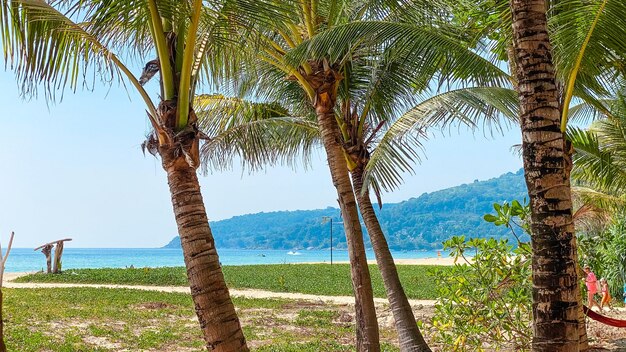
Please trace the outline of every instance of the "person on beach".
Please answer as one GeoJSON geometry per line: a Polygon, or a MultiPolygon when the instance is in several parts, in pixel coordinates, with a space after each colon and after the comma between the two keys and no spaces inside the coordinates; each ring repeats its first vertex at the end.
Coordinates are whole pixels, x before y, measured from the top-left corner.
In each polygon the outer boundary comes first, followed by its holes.
{"type": "Polygon", "coordinates": [[[588,301],[588,305],[589,309],[592,309],[594,305],[601,309],[601,308],[598,304],[594,299],[594,297],[597,292],[597,280],[595,275],[587,264],[584,268],[584,272],[586,273],[586,277],[585,282],[587,289],[588,301]]]}
{"type": "Polygon", "coordinates": [[[611,298],[607,281],[604,277],[600,281],[601,292],[602,298],[600,305],[600,309],[602,310],[605,304],[612,310],[612,307],[610,302],[611,298]]]}

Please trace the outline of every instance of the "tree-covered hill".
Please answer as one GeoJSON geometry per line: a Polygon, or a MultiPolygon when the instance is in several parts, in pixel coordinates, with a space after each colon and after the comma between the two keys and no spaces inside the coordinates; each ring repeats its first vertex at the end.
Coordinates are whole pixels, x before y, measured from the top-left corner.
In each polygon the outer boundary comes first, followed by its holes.
{"type": "MultiPolygon", "coordinates": [[[[486,181],[478,181],[430,193],[398,203],[385,203],[379,213],[379,219],[387,237],[391,248],[395,250],[440,249],[442,241],[456,235],[464,235],[474,237],[497,237],[509,235],[504,229],[485,222],[482,218],[484,214],[494,211],[492,205],[496,202],[522,200],[527,197],[527,193],[522,170],[515,173],[508,173],[486,181]]],[[[333,217],[333,248],[346,248],[346,242],[339,216],[339,209],[329,207],[325,209],[269,212],[244,215],[211,223],[217,246],[221,248],[270,249],[315,249],[328,248],[330,244],[329,232],[331,224],[323,222],[323,217],[333,217]]],[[[166,247],[180,247],[180,240],[176,236],[166,247]]]]}

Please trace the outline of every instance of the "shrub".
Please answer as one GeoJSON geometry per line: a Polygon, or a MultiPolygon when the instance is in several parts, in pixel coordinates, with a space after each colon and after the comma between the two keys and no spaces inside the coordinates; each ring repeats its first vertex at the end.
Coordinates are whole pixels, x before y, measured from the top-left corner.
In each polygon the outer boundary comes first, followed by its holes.
{"type": "Polygon", "coordinates": [[[528,242],[521,242],[522,234],[529,232],[526,222],[529,208],[515,201],[510,204],[493,204],[497,214],[485,214],[485,220],[497,226],[506,226],[518,240],[517,246],[510,245],[507,239],[472,239],[466,240],[465,236],[454,237],[444,243],[444,248],[449,250],[458,262],[452,270],[442,271],[438,277],[438,295],[433,322],[436,340],[454,351],[478,351],[486,349],[528,350],[531,342],[532,313],[531,250],[528,242]]]}

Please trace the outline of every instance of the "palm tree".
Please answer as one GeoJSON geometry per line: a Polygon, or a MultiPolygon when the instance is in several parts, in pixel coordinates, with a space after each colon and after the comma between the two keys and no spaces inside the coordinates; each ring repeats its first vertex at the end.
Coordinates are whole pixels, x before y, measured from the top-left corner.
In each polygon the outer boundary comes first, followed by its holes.
{"type": "Polygon", "coordinates": [[[472,77],[477,70],[476,80],[484,83],[506,79],[507,75],[479,56],[473,57],[468,51],[466,56],[459,54],[466,50],[461,45],[454,49],[454,41],[450,40],[447,48],[443,45],[435,50],[442,54],[456,52],[461,63],[456,68],[454,59],[441,66],[431,61],[421,62],[412,56],[414,51],[408,50],[404,52],[389,48],[379,55],[379,60],[368,58],[367,62],[352,60],[350,69],[343,72],[345,83],[340,91],[338,111],[342,135],[342,145],[346,155],[358,205],[365,224],[385,287],[399,336],[401,351],[430,351],[416,324],[414,315],[399,278],[389,247],[370,198],[369,189],[372,188],[381,207],[381,189],[397,178],[402,171],[412,171],[411,164],[419,161],[418,152],[421,148],[421,140],[426,136],[420,132],[404,135],[401,140],[394,139],[386,143],[381,143],[386,137],[387,128],[398,114],[394,111],[400,111],[415,103],[421,93],[426,90],[435,73],[440,73],[439,78],[454,80],[454,76],[472,77]],[[376,158],[381,154],[385,155],[384,160],[378,160],[376,168],[367,171],[374,174],[368,187],[364,185],[365,174],[372,158],[376,158]],[[446,65],[452,72],[445,72],[446,65]]]}
{"type": "Polygon", "coordinates": [[[579,345],[578,325],[579,300],[577,296],[578,282],[574,228],[572,217],[572,202],[568,168],[567,147],[561,127],[559,91],[555,69],[552,62],[552,49],[548,32],[545,0],[516,1],[512,0],[510,4],[512,17],[513,38],[512,55],[517,81],[516,87],[520,101],[520,120],[522,132],[522,145],[525,175],[530,198],[533,257],[533,306],[534,330],[532,347],[533,351],[577,350],[579,345]]]}
{"type": "Polygon", "coordinates": [[[340,141],[340,133],[334,110],[337,100],[337,91],[342,78],[341,74],[342,62],[324,57],[310,57],[293,64],[286,56],[288,52],[335,26],[349,21],[366,19],[369,8],[368,2],[348,1],[340,4],[334,1],[301,1],[297,2],[299,6],[293,8],[293,14],[287,18],[279,18],[273,23],[264,24],[252,23],[256,28],[257,36],[257,45],[243,44],[251,50],[249,54],[258,60],[256,67],[249,67],[247,82],[257,82],[251,87],[242,87],[240,95],[246,95],[250,91],[255,91],[259,95],[281,100],[288,97],[298,109],[292,109],[309,115],[313,112],[319,127],[321,142],[325,150],[333,184],[336,189],[348,245],[352,282],[355,298],[357,351],[380,351],[378,325],[373,298],[373,294],[356,202],[340,141]]]}
{"type": "Polygon", "coordinates": [[[196,115],[191,102],[198,82],[220,74],[231,74],[234,69],[226,64],[238,57],[223,44],[228,42],[231,25],[245,13],[255,14],[255,19],[261,19],[264,14],[274,18],[281,14],[274,2],[254,1],[216,0],[204,7],[202,0],[184,1],[150,0],[143,1],[85,1],[1,0],[0,5],[0,28],[5,58],[15,70],[26,94],[34,95],[42,85],[48,99],[59,97],[59,91],[68,86],[74,90],[90,72],[101,76],[105,82],[124,79],[140,94],[146,105],[149,120],[154,130],[144,146],[159,154],[168,179],[174,212],[180,235],[194,305],[207,348],[216,351],[244,351],[248,350],[235,309],[226,286],[199,187],[196,170],[200,164],[199,147],[202,134],[198,131],[196,115]],[[157,57],[146,64],[142,77],[138,80],[115,52],[128,57],[157,57]],[[142,85],[159,71],[160,98],[157,107],[142,85]]]}
{"type": "MultiPolygon", "coordinates": [[[[302,90],[306,91],[307,81],[303,82],[296,76],[289,80],[281,80],[280,76],[289,72],[290,67],[302,67],[320,61],[334,72],[332,77],[341,77],[341,82],[327,95],[333,97],[324,108],[333,118],[320,118],[320,103],[324,98],[314,99],[320,133],[324,136],[325,123],[338,124],[333,143],[338,142],[342,156],[340,166],[343,170],[333,171],[345,173],[346,165],[351,174],[356,191],[356,199],[365,221],[384,280],[400,339],[400,346],[403,351],[429,350],[415,322],[414,316],[399,279],[385,239],[367,194],[361,192],[361,177],[369,155],[368,146],[374,139],[376,133],[386,120],[395,117],[395,111],[415,100],[416,95],[425,89],[435,74],[440,73],[442,79],[449,76],[459,79],[475,76],[477,81],[484,83],[503,79],[506,75],[478,55],[469,51],[462,45],[440,33],[440,28],[425,28],[411,24],[393,22],[388,17],[386,21],[353,21],[326,29],[303,43],[292,47],[285,43],[298,41],[294,39],[273,42],[268,49],[272,54],[272,58],[284,58],[282,66],[274,60],[262,57],[269,65],[258,74],[251,74],[252,89],[255,93],[289,103],[296,115],[308,115],[311,109],[302,90]],[[285,55],[281,56],[276,52],[282,44],[285,55]],[[274,73],[277,66],[284,73],[274,73]],[[363,110],[357,114],[357,107],[363,110]],[[361,38],[371,38],[367,42],[361,38]],[[367,127],[377,125],[375,129],[367,127]]],[[[399,171],[407,167],[407,160],[417,156],[413,147],[419,147],[418,139],[410,138],[414,143],[397,144],[393,148],[399,152],[384,168],[393,163],[394,174],[390,175],[386,172],[379,173],[383,177],[395,177],[399,171]]],[[[267,36],[261,36],[264,45],[269,40],[267,36]]]]}
{"type": "MultiPolygon", "coordinates": [[[[582,2],[573,0],[550,3],[548,15],[551,32],[555,45],[554,51],[555,59],[559,108],[561,114],[560,127],[563,134],[568,120],[569,102],[575,97],[598,109],[603,109],[602,98],[611,94],[613,77],[624,72],[620,63],[626,50],[622,35],[616,35],[615,31],[623,30],[623,24],[626,7],[623,2],[607,1],[582,2]],[[596,14],[592,17],[588,16],[590,12],[596,14]]],[[[473,87],[450,91],[426,100],[397,120],[387,133],[392,140],[394,135],[402,137],[409,131],[438,124],[445,125],[460,121],[472,127],[479,127],[481,119],[486,126],[499,128],[501,114],[515,120],[518,109],[515,92],[506,88],[482,87],[473,87]]],[[[516,71],[517,61],[513,54],[511,12],[507,1],[478,3],[472,3],[466,8],[461,8],[458,22],[469,28],[461,33],[477,33],[475,37],[469,35],[468,44],[475,45],[488,33],[494,44],[494,51],[502,58],[506,58],[512,71],[516,71]]],[[[579,341],[581,350],[588,349],[583,313],[579,309],[579,341]]],[[[571,148],[566,146],[565,172],[568,179],[571,166],[571,148]]],[[[517,79],[511,79],[511,85],[517,88],[517,79]]],[[[377,163],[373,160],[369,168],[375,169],[377,163]]],[[[575,251],[571,251],[572,260],[576,263],[575,251]]]]}

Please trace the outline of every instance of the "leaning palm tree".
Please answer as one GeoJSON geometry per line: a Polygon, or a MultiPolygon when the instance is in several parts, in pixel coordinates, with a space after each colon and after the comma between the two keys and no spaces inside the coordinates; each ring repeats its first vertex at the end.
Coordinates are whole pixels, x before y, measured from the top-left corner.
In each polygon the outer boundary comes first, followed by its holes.
{"type": "MultiPolygon", "coordinates": [[[[414,41],[410,34],[417,35],[414,27],[405,27],[401,24],[395,26],[408,42],[399,41],[393,45],[369,52],[369,55],[356,55],[341,73],[344,78],[338,93],[338,103],[335,109],[341,132],[341,142],[354,186],[356,199],[372,245],[394,317],[402,351],[429,350],[415,323],[415,318],[400,281],[389,247],[370,199],[369,187],[364,186],[364,175],[371,159],[380,152],[386,155],[385,159],[377,164],[376,173],[369,185],[376,195],[381,207],[380,186],[385,184],[391,179],[396,179],[402,171],[412,171],[411,164],[419,161],[422,133],[406,134],[401,140],[393,139],[384,145],[385,151],[379,151],[380,141],[385,139],[387,128],[401,112],[418,102],[435,76],[441,81],[456,84],[461,77],[468,82],[482,83],[506,81],[507,75],[482,57],[471,52],[451,39],[444,36],[437,38],[439,44],[428,52],[421,51],[419,56],[415,55],[416,49],[409,44],[414,41]],[[445,60],[438,55],[447,55],[445,60]]],[[[310,45],[322,52],[332,50],[323,41],[336,35],[340,37],[360,26],[348,24],[327,32],[323,37],[313,39],[310,45]]],[[[373,31],[367,34],[381,35],[387,43],[387,34],[373,31]]],[[[359,44],[349,43],[353,50],[359,44]]]]}
{"type": "Polygon", "coordinates": [[[234,73],[232,62],[238,57],[227,46],[231,26],[244,14],[254,14],[256,19],[280,17],[280,8],[272,1],[215,0],[207,4],[200,0],[186,1],[146,0],[107,1],[95,0],[85,1],[1,0],[0,5],[0,27],[5,59],[15,71],[25,93],[34,96],[42,86],[47,98],[56,99],[64,87],[77,88],[92,73],[109,83],[118,79],[127,82],[143,99],[153,131],[145,145],[159,154],[168,179],[195,309],[208,349],[218,351],[244,351],[248,349],[225,282],[201,195],[196,170],[200,164],[199,148],[202,135],[198,129],[192,99],[199,82],[220,74],[234,73]],[[137,79],[120,57],[149,59],[141,78],[137,79]],[[156,105],[142,85],[158,72],[160,95],[156,105]]]}
{"type": "Polygon", "coordinates": [[[365,250],[358,212],[353,190],[345,164],[345,159],[339,140],[339,130],[334,112],[337,99],[337,90],[341,81],[341,62],[322,57],[308,58],[302,62],[292,63],[287,59],[286,54],[306,41],[337,25],[350,21],[367,19],[370,4],[366,1],[348,1],[340,3],[333,1],[298,1],[298,6],[293,8],[292,14],[287,18],[277,18],[274,23],[250,23],[256,28],[257,40],[253,46],[249,40],[243,47],[250,49],[248,55],[257,60],[257,65],[248,67],[246,82],[253,82],[248,85],[240,85],[240,95],[255,94],[262,97],[273,97],[278,100],[290,98],[293,105],[306,114],[315,116],[319,127],[322,144],[326,153],[332,181],[336,189],[348,245],[352,282],[355,298],[357,351],[380,351],[379,332],[374,303],[370,275],[365,255],[365,250]]]}
{"type": "MultiPolygon", "coordinates": [[[[265,98],[281,99],[281,103],[288,104],[302,116],[315,116],[323,139],[325,129],[336,128],[333,139],[326,138],[326,146],[332,143],[338,146],[342,157],[335,159],[333,173],[346,173],[346,169],[352,172],[354,185],[360,190],[360,176],[366,162],[367,146],[385,121],[395,116],[394,109],[411,103],[419,92],[425,90],[434,75],[439,72],[441,79],[457,74],[457,78],[480,77],[477,81],[484,83],[503,79],[506,75],[482,58],[433,27],[427,28],[406,23],[395,22],[389,15],[384,21],[357,21],[353,18],[345,19],[346,23],[327,27],[299,45],[294,45],[303,38],[291,39],[287,34],[275,35],[271,41],[266,34],[260,36],[267,53],[261,55],[260,71],[250,73],[249,81],[254,82],[249,86],[244,83],[244,92],[251,91],[265,98]],[[326,85],[325,97],[333,97],[329,102],[313,95],[313,107],[307,97],[306,67],[312,62],[322,62],[316,73],[327,69],[337,81],[329,86],[329,81],[321,80],[315,84],[326,85]],[[281,78],[287,73],[291,73],[299,66],[302,70],[300,79],[295,73],[288,81],[281,78]],[[326,116],[320,117],[321,102],[326,116]],[[355,112],[356,107],[363,109],[362,113],[355,112]]],[[[356,198],[367,228],[384,280],[403,351],[429,350],[417,327],[413,313],[400,283],[390,252],[368,196],[356,191],[356,198]]],[[[410,158],[416,156],[414,149],[419,143],[404,144],[401,153],[410,158]]],[[[406,167],[406,160],[399,157],[399,168],[406,167]]],[[[352,191],[348,180],[343,189],[352,191]]],[[[340,193],[342,197],[354,196],[347,193],[340,193]]],[[[341,204],[344,212],[349,208],[341,204]]]]}

